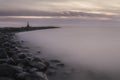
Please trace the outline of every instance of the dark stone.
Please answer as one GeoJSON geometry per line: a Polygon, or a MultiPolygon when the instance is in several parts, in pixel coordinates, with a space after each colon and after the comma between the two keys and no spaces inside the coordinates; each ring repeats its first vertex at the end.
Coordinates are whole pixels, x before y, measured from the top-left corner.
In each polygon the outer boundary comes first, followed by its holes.
{"type": "Polygon", "coordinates": [[[22,52],[27,53],[29,52],[28,49],[23,49],[22,52]]]}
{"type": "Polygon", "coordinates": [[[7,61],[7,59],[0,59],[0,64],[6,63],[7,61]]]}
{"type": "Polygon", "coordinates": [[[32,57],[28,57],[26,58],[28,61],[32,61],[34,59],[32,57]]]}
{"type": "Polygon", "coordinates": [[[35,57],[34,56],[33,61],[39,62],[43,62],[42,61],[40,58],[35,57]]]}
{"type": "Polygon", "coordinates": [[[44,63],[40,62],[39,62],[34,61],[30,62],[30,65],[40,70],[44,69],[46,66],[44,63]]]}
{"type": "Polygon", "coordinates": [[[14,80],[14,79],[7,77],[0,77],[0,80],[14,80]]]}
{"type": "Polygon", "coordinates": [[[42,52],[38,51],[36,52],[40,54],[42,52]]]}
{"type": "Polygon", "coordinates": [[[16,62],[11,58],[10,58],[5,62],[12,65],[16,65],[16,62]]]}
{"type": "Polygon", "coordinates": [[[50,76],[54,76],[56,74],[56,70],[48,70],[46,74],[50,76]]]}
{"type": "Polygon", "coordinates": [[[54,66],[50,66],[49,69],[58,70],[58,68],[54,66]]]}
{"type": "Polygon", "coordinates": [[[46,72],[50,65],[49,63],[45,61],[44,63],[46,66],[43,70],[43,72],[46,72]]]}
{"type": "MultiPolygon", "coordinates": [[[[33,55],[27,55],[29,51],[29,47],[24,47],[21,45],[22,41],[21,42],[15,39],[15,37],[14,33],[6,32],[6,31],[3,33],[0,32],[0,80],[47,80],[47,78],[44,73],[48,68],[49,64],[49,63],[44,60],[37,58],[35,57],[34,59],[33,55]],[[24,54],[25,53],[27,54],[24,54]]],[[[40,53],[40,51],[37,52],[40,53]]],[[[2,31],[1,28],[0,30],[2,31]]],[[[8,30],[9,32],[9,29],[8,30]]]]}
{"type": "Polygon", "coordinates": [[[18,73],[19,73],[18,69],[17,71],[16,68],[11,65],[5,64],[0,64],[0,77],[4,77],[2,76],[7,77],[15,77],[17,72],[18,73]]]}
{"type": "Polygon", "coordinates": [[[36,71],[35,73],[34,71],[34,76],[35,74],[37,78],[38,77],[39,80],[48,80],[46,74],[45,74],[41,72],[36,71]]]}
{"type": "Polygon", "coordinates": [[[1,48],[0,49],[0,59],[3,58],[7,58],[7,55],[5,49],[1,48]]]}
{"type": "Polygon", "coordinates": [[[56,64],[58,67],[62,67],[66,66],[62,63],[56,64]]]}
{"type": "Polygon", "coordinates": [[[23,59],[27,57],[25,54],[20,54],[18,55],[20,59],[23,59]]]}
{"type": "Polygon", "coordinates": [[[29,76],[29,73],[25,72],[20,72],[22,73],[18,73],[16,79],[19,80],[26,80],[26,76],[29,76]]]}
{"type": "Polygon", "coordinates": [[[16,55],[16,51],[8,51],[7,53],[9,57],[12,57],[15,53],[16,55]]]}
{"type": "Polygon", "coordinates": [[[60,63],[62,61],[58,60],[50,60],[50,62],[55,63],[60,63]]]}
{"type": "Polygon", "coordinates": [[[33,72],[34,72],[39,70],[36,68],[32,68],[28,71],[33,72]]]}
{"type": "Polygon", "coordinates": [[[58,70],[58,68],[54,66],[50,66],[49,68],[54,70],[58,70]]]}
{"type": "Polygon", "coordinates": [[[19,59],[18,61],[18,65],[20,63],[24,65],[25,66],[31,66],[30,63],[30,61],[29,60],[25,58],[26,59],[19,59]]]}
{"type": "Polygon", "coordinates": [[[25,41],[21,40],[22,43],[25,43],[23,42],[25,41]]]}

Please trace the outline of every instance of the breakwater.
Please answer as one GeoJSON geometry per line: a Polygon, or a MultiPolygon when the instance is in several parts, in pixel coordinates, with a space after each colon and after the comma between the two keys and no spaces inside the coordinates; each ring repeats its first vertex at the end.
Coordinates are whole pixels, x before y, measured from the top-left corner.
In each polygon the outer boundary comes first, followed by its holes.
{"type": "Polygon", "coordinates": [[[61,27],[48,26],[49,27],[45,26],[47,27],[6,27],[0,28],[0,32],[23,32],[28,31],[39,30],[52,29],[60,28],[61,27]]]}
{"type": "MultiPolygon", "coordinates": [[[[63,67],[65,65],[58,60],[48,60],[47,58],[47,60],[43,58],[41,59],[35,56],[30,54],[29,51],[29,47],[28,47],[24,45],[23,46],[24,42],[25,41],[22,41],[18,40],[15,34],[18,32],[20,32],[36,30],[50,29],[59,28],[57,27],[32,27],[26,28],[27,27],[23,27],[19,28],[0,28],[0,80],[48,80],[48,75],[50,79],[55,74],[56,74],[57,69],[58,65],[59,67],[63,67]]],[[[41,51],[37,52],[40,53],[40,52],[41,51]]]]}
{"type": "Polygon", "coordinates": [[[28,53],[24,52],[25,48],[26,47],[22,47],[21,42],[15,39],[15,34],[11,33],[1,33],[0,31],[0,80],[47,80],[47,78],[45,73],[49,65],[50,64],[46,61],[42,59],[40,59],[31,55],[28,53]]]}

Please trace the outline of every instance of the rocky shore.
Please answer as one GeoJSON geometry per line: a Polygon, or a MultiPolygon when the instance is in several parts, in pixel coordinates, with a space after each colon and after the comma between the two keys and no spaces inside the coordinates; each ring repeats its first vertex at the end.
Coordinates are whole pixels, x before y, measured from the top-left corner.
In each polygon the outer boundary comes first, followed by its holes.
{"type": "MultiPolygon", "coordinates": [[[[21,30],[24,28],[13,28],[15,29],[11,28],[0,28],[0,80],[48,80],[48,77],[53,77],[53,75],[55,75],[59,67],[60,68],[61,68],[65,66],[61,61],[57,60],[50,60],[42,58],[37,58],[39,57],[34,56],[34,54],[30,54],[29,51],[29,47],[28,47],[22,44],[25,42],[23,41],[18,40],[15,34],[17,33],[15,32],[21,32],[35,30],[47,29],[51,29],[51,27],[49,27],[45,28],[41,28],[35,27],[36,28],[30,27],[32,28],[27,29],[29,28],[25,28],[23,29],[25,30],[21,30]]],[[[42,53],[39,51],[37,51],[37,53],[42,53]]],[[[56,28],[54,27],[52,27],[52,28],[56,28]]]]}
{"type": "Polygon", "coordinates": [[[27,27],[6,27],[0,28],[0,32],[23,32],[28,31],[39,30],[52,29],[61,28],[59,27],[50,26],[42,27],[29,27],[25,26],[27,27]]]}
{"type": "Polygon", "coordinates": [[[49,63],[43,59],[40,59],[31,55],[24,50],[27,48],[22,47],[21,43],[23,42],[21,41],[19,41],[15,39],[15,34],[11,33],[1,33],[0,31],[0,80],[47,80],[47,77],[45,73],[46,72],[48,67],[49,67],[49,63]]]}

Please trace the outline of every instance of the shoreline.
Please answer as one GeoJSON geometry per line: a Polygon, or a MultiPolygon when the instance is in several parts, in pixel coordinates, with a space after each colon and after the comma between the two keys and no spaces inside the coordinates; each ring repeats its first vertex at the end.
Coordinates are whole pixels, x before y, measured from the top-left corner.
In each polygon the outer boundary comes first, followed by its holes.
{"type": "MultiPolygon", "coordinates": [[[[0,30],[1,30],[0,33],[1,37],[0,35],[0,52],[1,50],[0,59],[0,72],[3,72],[1,73],[0,74],[0,80],[48,80],[47,74],[48,75],[50,76],[54,74],[53,70],[51,71],[50,71],[51,69],[56,69],[50,66],[51,62],[58,64],[62,64],[63,65],[59,60],[54,60],[48,61],[47,59],[43,58],[39,58],[35,56],[33,55],[35,54],[30,54],[30,50],[28,46],[24,45],[24,41],[19,40],[16,35],[16,32],[21,32],[27,31],[38,30],[48,29],[57,28],[55,27],[45,27],[47,28],[39,27],[33,27],[29,28],[24,28],[25,29],[23,31],[20,29],[23,29],[23,28],[2,28],[0,30]],[[48,69],[49,67],[49,70],[48,69]]],[[[37,52],[37,53],[41,53],[39,52],[41,51],[37,52]]]]}
{"type": "Polygon", "coordinates": [[[33,79],[38,80],[48,80],[46,75],[45,73],[49,65],[50,64],[46,61],[33,56],[26,52],[28,51],[27,47],[23,47],[21,44],[21,42],[16,39],[15,34],[11,33],[0,33],[1,37],[0,38],[1,43],[0,48],[1,52],[0,57],[0,72],[3,72],[1,73],[0,74],[0,80],[35,80],[33,79]]]}
{"type": "Polygon", "coordinates": [[[0,28],[0,32],[13,32],[11,33],[15,32],[13,33],[18,32],[23,32],[37,30],[41,30],[52,29],[61,28],[59,27],[50,26],[40,27],[29,27],[25,26],[27,27],[10,27],[0,28]]]}
{"type": "Polygon", "coordinates": [[[45,59],[49,64],[49,66],[46,72],[46,74],[49,80],[62,80],[60,79],[66,80],[62,77],[65,75],[66,77],[70,74],[71,70],[72,69],[68,67],[63,61],[59,59],[54,57],[54,58],[50,56],[47,55],[49,54],[44,53],[44,52],[41,47],[37,47],[36,45],[29,43],[31,42],[25,41],[22,39],[17,35],[19,39],[19,40],[24,41],[23,44],[23,45],[28,47],[29,45],[29,52],[30,54],[35,56],[36,57],[40,59],[45,59]]]}
{"type": "Polygon", "coordinates": [[[83,79],[90,80],[98,80],[96,79],[103,80],[101,79],[108,80],[112,80],[111,77],[106,74],[90,70],[86,68],[79,68],[80,70],[75,69],[70,67],[70,66],[63,62],[61,62],[62,60],[52,58],[50,59],[47,57],[45,57],[41,58],[42,56],[42,54],[46,54],[46,56],[48,55],[47,54],[42,52],[42,48],[40,46],[39,49],[36,49],[37,46],[28,44],[27,46],[27,42],[19,38],[16,34],[17,33],[5,32],[0,32],[1,37],[0,39],[1,43],[1,47],[0,46],[1,51],[3,54],[0,54],[0,71],[4,73],[1,73],[0,76],[0,80],[49,80],[75,80],[83,79]],[[31,52],[31,47],[35,47],[32,49],[35,51],[31,52]],[[37,54],[41,57],[38,57],[36,54],[37,54]],[[4,48],[3,51],[1,48],[4,48]],[[5,53],[3,53],[4,51],[5,53]],[[7,52],[7,56],[6,54],[7,52]],[[33,53],[37,53],[35,54],[33,53]]]}

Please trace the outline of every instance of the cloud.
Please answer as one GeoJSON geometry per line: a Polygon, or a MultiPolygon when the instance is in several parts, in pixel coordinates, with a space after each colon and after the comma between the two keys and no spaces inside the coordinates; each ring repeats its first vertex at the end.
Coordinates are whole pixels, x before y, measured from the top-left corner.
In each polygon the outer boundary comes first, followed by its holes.
{"type": "Polygon", "coordinates": [[[28,16],[28,17],[32,16],[36,16],[37,19],[37,15],[39,18],[40,16],[49,17],[90,17],[88,18],[92,17],[91,18],[95,17],[99,18],[103,17],[104,18],[110,18],[114,15],[109,15],[96,13],[88,12],[80,12],[72,11],[60,12],[56,12],[42,11],[28,10],[23,10],[15,11],[17,10],[13,11],[9,11],[11,10],[6,11],[2,10],[4,11],[0,11],[0,16],[2,16],[2,18],[5,18],[5,16],[28,16]]]}
{"type": "Polygon", "coordinates": [[[97,0],[0,0],[0,16],[65,16],[69,17],[74,16],[93,17],[109,17],[113,16],[114,18],[114,15],[120,15],[120,1],[118,0],[103,1],[97,0]]]}
{"type": "Polygon", "coordinates": [[[112,11],[114,10],[118,10],[119,12],[120,8],[120,1],[118,0],[103,1],[99,0],[0,0],[0,10],[19,10],[23,9],[34,10],[38,10],[42,11],[40,10],[47,11],[64,11],[68,10],[66,11],[73,10],[80,10],[81,12],[81,8],[83,11],[83,9],[95,11],[96,9],[100,10],[98,9],[102,10],[105,9],[103,10],[108,10],[108,9],[112,11]]]}

